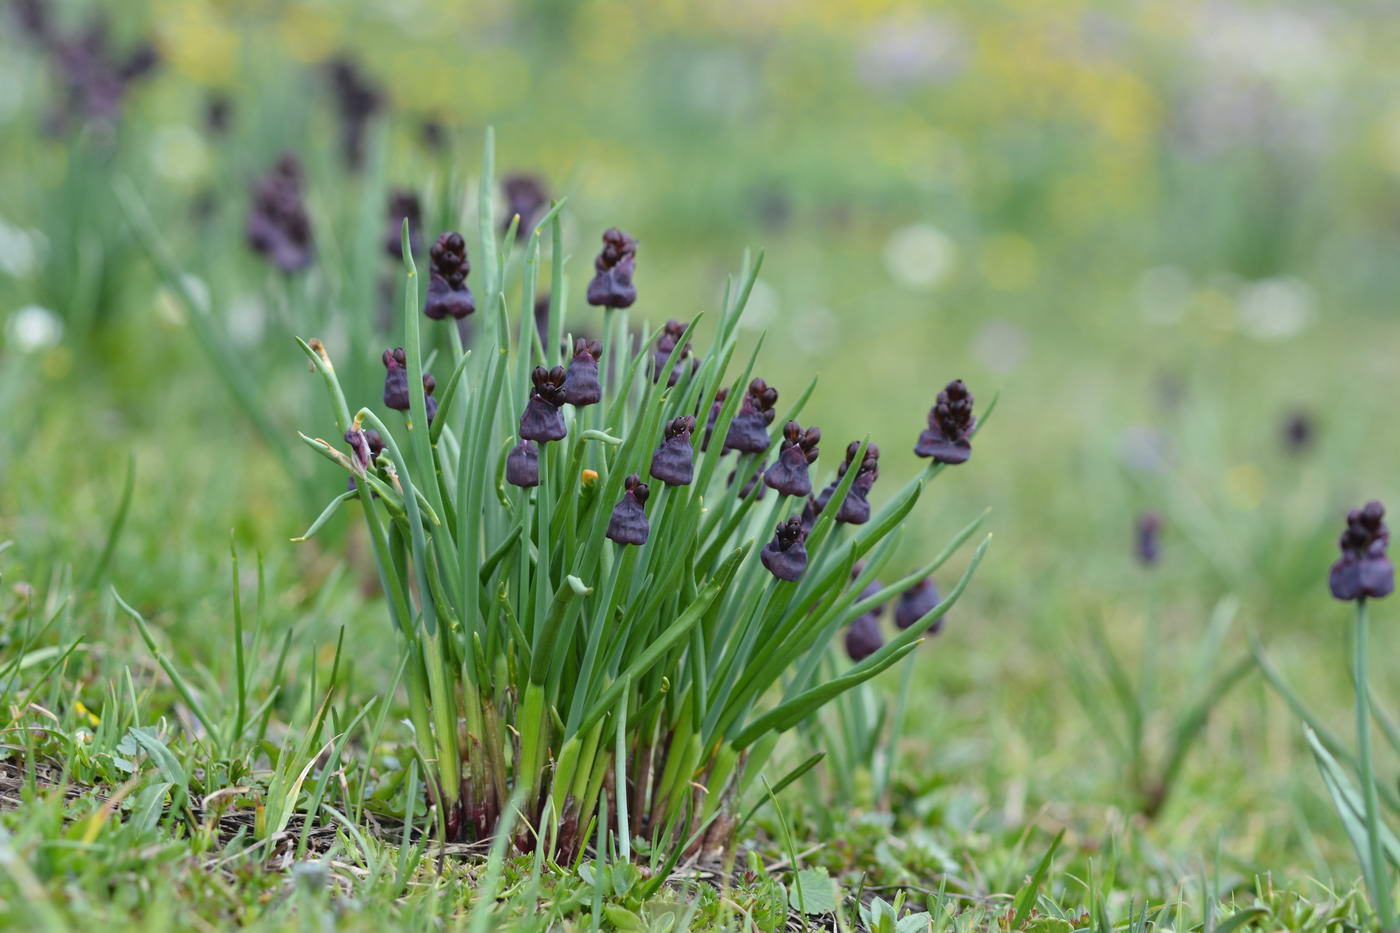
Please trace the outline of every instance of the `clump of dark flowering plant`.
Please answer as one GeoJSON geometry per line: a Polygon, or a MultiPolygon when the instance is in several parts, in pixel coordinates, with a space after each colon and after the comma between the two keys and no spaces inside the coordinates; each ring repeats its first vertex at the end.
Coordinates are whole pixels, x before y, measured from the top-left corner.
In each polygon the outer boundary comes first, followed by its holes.
{"type": "Polygon", "coordinates": [[[294,155],[284,154],[256,184],[246,226],[246,237],[251,248],[286,273],[301,271],[309,266],[313,259],[312,227],[303,201],[301,164],[294,155]]]}
{"type": "MultiPolygon", "coordinates": [[[[421,283],[403,232],[406,279],[403,350],[386,353],[395,403],[407,400],[406,419],[349,407],[328,354],[301,344],[322,379],[352,451],[308,436],[305,443],[352,474],[391,617],[404,647],[412,740],[429,768],[428,797],[442,834],[457,841],[498,837],[572,859],[597,838],[630,860],[633,838],[648,837],[656,886],[685,852],[717,853],[732,846],[740,814],[764,792],[756,780],[784,735],[837,695],[898,663],[962,594],[988,545],[983,542],[946,598],[830,683],[826,672],[837,637],[874,603],[893,602],[948,559],[979,527],[974,520],[940,556],[868,597],[860,595],[895,554],[896,533],[937,471],[925,470],[873,509],[865,526],[838,524],[834,508],[805,523],[784,496],[739,495],[778,450],[767,436],[778,395],[735,364],[739,320],[759,267],[750,263],[713,320],[713,344],[670,383],[653,379],[656,332],[634,345],[621,313],[610,315],[605,359],[595,344],[565,346],[561,204],[548,209],[519,247],[498,241],[489,132],[475,254],[481,335],[469,355],[454,345],[436,419],[428,424],[424,329],[437,326],[421,314],[421,283]],[[756,428],[733,484],[726,482],[735,460],[716,447],[695,449],[700,416],[724,439],[742,410],[756,428]],[[570,404],[571,362],[602,364],[597,405],[570,404]],[[373,429],[385,445],[366,470],[357,431],[373,429]],[[551,296],[543,323],[531,311],[546,286],[551,296]],[[863,559],[868,568],[854,585],[850,569],[863,559]],[[554,266],[539,263],[547,236],[554,266]],[[520,282],[505,283],[507,269],[524,269],[520,282]],[[520,262],[505,261],[510,248],[524,252],[520,262]],[[510,316],[506,296],[525,313],[510,316]]],[[[633,241],[610,230],[592,296],[611,309],[628,305],[633,241]]],[[[831,489],[832,501],[845,502],[874,446],[861,442],[831,489]]],[[[803,431],[789,438],[810,470],[816,438],[803,431]]],[[[686,345],[690,327],[674,333],[673,354],[686,345]]],[[[805,396],[783,418],[795,422],[805,396]]]]}
{"type": "Polygon", "coordinates": [[[384,93],[352,59],[339,55],[327,63],[326,70],[332,95],[341,125],[341,142],[342,158],[349,169],[358,173],[364,168],[366,157],[366,140],[371,122],[385,107],[384,93]]]}
{"type": "Polygon", "coordinates": [[[954,465],[966,462],[971,456],[970,436],[978,421],[972,414],[974,399],[964,383],[960,379],[951,381],[938,395],[935,404],[928,414],[928,427],[920,434],[915,449],[916,455],[934,460],[939,463],[954,465]]]}
{"type": "Polygon", "coordinates": [[[633,280],[635,268],[637,243],[634,238],[615,228],[609,228],[603,235],[603,248],[595,260],[595,275],[588,287],[587,300],[590,305],[613,309],[630,308],[636,302],[637,292],[633,280]]]}
{"type": "Polygon", "coordinates": [[[470,267],[465,239],[459,233],[447,232],[439,236],[430,251],[430,271],[423,312],[429,319],[440,320],[449,317],[460,320],[474,313],[476,309],[474,297],[466,282],[470,267]]]}

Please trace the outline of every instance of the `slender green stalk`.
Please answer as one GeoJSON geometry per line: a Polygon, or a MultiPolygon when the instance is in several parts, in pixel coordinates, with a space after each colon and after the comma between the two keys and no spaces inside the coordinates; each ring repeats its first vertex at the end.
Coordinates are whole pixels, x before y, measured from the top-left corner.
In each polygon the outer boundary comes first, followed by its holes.
{"type": "Polygon", "coordinates": [[[1367,602],[1364,598],[1358,601],[1354,632],[1354,681],[1359,769],[1363,790],[1369,870],[1368,874],[1376,909],[1384,931],[1395,930],[1395,920],[1392,904],[1389,863],[1382,856],[1381,828],[1379,822],[1379,807],[1371,744],[1369,674],[1369,623],[1367,602]]]}

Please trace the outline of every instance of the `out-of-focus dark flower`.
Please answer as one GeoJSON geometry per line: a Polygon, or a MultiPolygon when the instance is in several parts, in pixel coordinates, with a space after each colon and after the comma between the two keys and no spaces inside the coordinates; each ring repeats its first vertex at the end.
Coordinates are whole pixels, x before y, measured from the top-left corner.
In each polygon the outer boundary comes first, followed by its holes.
{"type": "Polygon", "coordinates": [[[475,312],[474,297],[466,283],[470,268],[465,239],[457,232],[446,232],[439,236],[430,251],[430,270],[424,309],[424,314],[431,319],[440,320],[450,316],[460,321],[475,312]]]}
{"type": "Polygon", "coordinates": [[[590,305],[614,309],[630,307],[636,301],[636,289],[633,283],[637,244],[634,238],[615,228],[609,228],[603,235],[603,249],[595,260],[595,275],[588,287],[587,300],[590,305]]]}
{"type": "MultiPolygon", "coordinates": [[[[900,595],[895,605],[894,614],[895,623],[901,629],[907,629],[916,623],[936,607],[940,601],[940,595],[934,582],[931,577],[926,577],[900,595]]],[[[928,630],[930,634],[937,634],[942,628],[946,613],[931,623],[928,630]]]]}
{"type": "Polygon", "coordinates": [[[688,326],[685,322],[670,320],[665,326],[657,341],[653,354],[652,377],[654,382],[659,382],[663,371],[668,372],[667,385],[673,387],[684,373],[688,358],[691,368],[698,367],[699,360],[690,359],[691,345],[687,343],[677,348],[688,326]],[[673,359],[671,369],[666,370],[667,362],[673,359]]]}
{"type": "Polygon", "coordinates": [[[794,582],[801,578],[808,564],[808,556],[805,546],[806,533],[799,516],[795,516],[777,525],[774,537],[766,544],[761,553],[761,562],[777,579],[794,582]]]}
{"type": "Polygon", "coordinates": [[[549,204],[549,197],[541,179],[534,175],[518,173],[507,175],[502,182],[507,204],[507,213],[502,223],[501,233],[507,233],[514,217],[518,215],[520,219],[516,235],[517,240],[525,241],[533,230],[538,219],[543,215],[549,204]]]}
{"type": "Polygon", "coordinates": [[[66,33],[60,32],[49,17],[47,4],[22,2],[15,5],[21,29],[47,53],[50,67],[61,90],[59,100],[48,115],[46,126],[51,133],[63,133],[75,122],[106,129],[115,126],[131,84],[153,72],[160,61],[155,48],[150,42],[142,42],[124,55],[113,48],[105,14],[100,13],[90,16],[82,27],[66,33]]]}
{"type": "Polygon", "coordinates": [[[13,0],[11,8],[20,31],[31,41],[40,46],[46,46],[54,37],[53,27],[48,0],[13,0]]]}
{"type": "Polygon", "coordinates": [[[419,137],[424,147],[433,152],[440,152],[446,149],[448,141],[446,128],[442,121],[435,117],[429,117],[422,120],[419,127],[419,137]]]}
{"type": "Polygon", "coordinates": [[[312,230],[302,197],[300,164],[294,155],[284,154],[256,184],[246,227],[247,240],[252,249],[286,273],[303,270],[311,264],[313,256],[312,230]]]}
{"type": "MultiPolygon", "coordinates": [[[[383,401],[386,407],[403,412],[410,411],[410,400],[405,351],[401,347],[384,350],[382,360],[386,368],[383,401]]],[[[438,403],[432,396],[436,386],[435,378],[429,373],[424,373],[422,379],[425,396],[425,409],[428,420],[432,421],[436,414],[438,403]]]]}
{"type": "Polygon", "coordinates": [[[641,482],[638,474],[629,474],[624,481],[625,491],[613,510],[606,534],[607,538],[621,544],[642,545],[647,542],[649,535],[649,523],[644,509],[649,493],[648,485],[641,482]]]}
{"type": "Polygon", "coordinates": [[[599,360],[602,354],[602,345],[600,341],[580,338],[575,341],[574,355],[568,367],[563,388],[566,402],[578,406],[593,405],[601,400],[602,388],[599,379],[599,360]]]}
{"type": "Polygon", "coordinates": [[[878,651],[885,643],[877,615],[866,613],[853,620],[845,634],[844,643],[848,655],[853,662],[859,662],[878,651]]]}
{"type": "MultiPolygon", "coordinates": [[[[871,511],[868,495],[878,477],[879,447],[872,443],[867,446],[865,454],[857,469],[857,474],[835,517],[836,521],[851,524],[863,524],[869,520],[871,511]]],[[[837,478],[822,491],[815,503],[818,512],[825,509],[845,473],[851,466],[860,444],[853,441],[847,447],[844,462],[839,466],[837,478]]]]}
{"type": "Polygon", "coordinates": [[[784,495],[806,497],[811,493],[812,487],[808,468],[819,456],[820,428],[810,427],[804,431],[796,421],[788,421],[784,427],[784,435],[777,460],[765,473],[765,484],[784,495]]]}
{"type": "Polygon", "coordinates": [[[1300,455],[1311,449],[1315,439],[1316,426],[1313,418],[1309,412],[1298,408],[1287,415],[1282,425],[1281,436],[1283,447],[1289,454],[1300,455]]]}
{"type": "Polygon", "coordinates": [[[1385,509],[1380,502],[1372,500],[1362,508],[1352,510],[1347,517],[1347,526],[1339,540],[1341,556],[1331,567],[1329,582],[1331,591],[1335,598],[1346,601],[1359,601],[1368,598],[1380,598],[1388,595],[1394,590],[1394,568],[1387,554],[1389,530],[1384,521],[1385,509]]]}
{"type": "Polygon", "coordinates": [[[971,456],[970,434],[977,422],[972,412],[974,399],[961,379],[954,379],[938,394],[935,405],[929,412],[927,429],[921,432],[915,450],[916,455],[933,459],[937,462],[952,465],[965,463],[971,456]]]}
{"type": "Polygon", "coordinates": [[[1162,527],[1162,518],[1155,512],[1148,512],[1139,516],[1135,525],[1135,556],[1144,566],[1151,566],[1157,563],[1160,557],[1160,535],[1162,527]]]}
{"type": "Polygon", "coordinates": [[[384,94],[353,61],[343,56],[338,56],[327,63],[327,73],[341,124],[342,138],[342,155],[347,167],[357,172],[365,166],[365,142],[369,123],[384,107],[384,94]]]}
{"type": "Polygon", "coordinates": [[[651,462],[650,473],[652,477],[672,486],[688,485],[694,480],[692,438],[697,420],[690,414],[673,419],[666,425],[662,442],[656,449],[651,462]]]}
{"type": "Polygon", "coordinates": [[[710,443],[717,419],[724,404],[727,399],[729,391],[727,387],[720,387],[716,392],[707,416],[705,431],[701,447],[702,451],[707,451],[710,443]]]}
{"type": "Polygon", "coordinates": [[[739,410],[730,424],[723,451],[736,450],[742,453],[761,453],[767,450],[770,441],[767,430],[776,416],[774,409],[778,396],[777,389],[769,386],[762,378],[754,378],[740,404],[739,410]]]}
{"type": "Polygon", "coordinates": [[[532,440],[520,440],[508,455],[506,463],[506,479],[511,484],[520,487],[534,487],[539,485],[539,452],[537,443],[532,440]]]}
{"type": "Polygon", "coordinates": [[[409,189],[395,189],[390,193],[387,204],[386,217],[387,224],[384,245],[386,255],[393,260],[402,260],[402,226],[405,219],[409,221],[410,252],[415,255],[420,254],[421,242],[421,202],[417,193],[409,189]]]}
{"type": "Polygon", "coordinates": [[[521,418],[519,435],[522,439],[547,442],[561,440],[567,435],[567,428],[561,410],[565,400],[564,384],[567,374],[562,366],[556,366],[551,370],[539,365],[532,372],[533,391],[521,418]]]}
{"type": "Polygon", "coordinates": [[[203,121],[206,131],[213,136],[224,136],[231,127],[233,106],[231,100],[227,94],[222,92],[212,92],[206,96],[204,103],[203,121]]]}

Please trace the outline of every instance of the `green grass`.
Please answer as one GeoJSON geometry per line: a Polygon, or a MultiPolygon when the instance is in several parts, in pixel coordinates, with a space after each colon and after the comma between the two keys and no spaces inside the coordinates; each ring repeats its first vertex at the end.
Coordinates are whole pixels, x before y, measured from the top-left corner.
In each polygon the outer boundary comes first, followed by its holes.
{"type": "MultiPolygon", "coordinates": [[[[755,19],[661,4],[619,19],[612,4],[446,12],[436,36],[411,30],[374,6],[171,10],[140,4],[115,23],[124,41],[158,21],[169,70],[131,97],[115,158],[38,134],[46,81],[37,59],[3,36],[4,69],[29,91],[0,138],[0,219],[45,233],[47,258],[31,274],[0,273],[0,321],[31,302],[53,309],[67,325],[59,346],[26,355],[7,337],[0,355],[0,926],[37,928],[660,929],[1342,930],[1375,925],[1352,834],[1333,806],[1336,789],[1356,780],[1349,612],[1326,595],[1325,576],[1345,510],[1373,496],[1396,503],[1394,263],[1394,116],[1374,89],[1395,41],[1394,24],[1349,9],[1324,22],[1271,3],[1224,25],[1196,3],[1151,15],[1110,4],[940,11],[963,44],[955,77],[890,89],[855,79],[858,51],[894,13],[854,4],[767,8],[755,19]],[[832,463],[841,439],[869,434],[883,449],[877,509],[918,466],[909,450],[938,387],[956,375],[999,409],[969,464],[947,473],[883,579],[898,580],[988,505],[995,547],[938,638],[783,741],[733,865],[683,863],[664,885],[596,850],[574,865],[436,841],[371,547],[349,508],[307,543],[293,544],[345,480],[296,444],[296,429],[334,438],[334,421],[290,336],[377,314],[383,189],[421,179],[433,234],[451,214],[448,192],[474,185],[482,125],[497,125],[501,168],[540,169],[571,202],[564,232],[577,294],[600,229],[613,223],[640,235],[637,319],[652,327],[713,309],[746,247],[766,251],[756,296],[769,314],[761,374],[792,398],[810,381],[832,463]],[[321,263],[306,281],[282,283],[241,242],[244,187],[284,145],[305,153],[321,263]],[[339,169],[325,95],[299,62],[323,45],[354,44],[395,100],[373,170],[356,181],[339,169]],[[1237,81],[1270,89],[1278,114],[1329,119],[1280,143],[1261,131],[1223,147],[1193,145],[1183,127],[1193,95],[1237,81]],[[1201,51],[1221,28],[1262,36],[1269,16],[1301,16],[1325,55],[1245,77],[1201,51]],[[135,191],[177,266],[207,286],[222,334],[204,335],[152,266],[117,191],[135,191]],[[1240,314],[1249,283],[1293,276],[1310,292],[1311,325],[1278,341],[1251,338],[1240,314]],[[202,141],[202,170],[172,175],[154,155],[191,130],[208,86],[236,87],[236,142],[202,141]],[[930,223],[957,244],[954,271],[935,288],[904,282],[886,264],[893,233],[930,223]],[[1156,324],[1140,312],[1145,271],[1167,264],[1187,277],[1180,317],[1156,324]],[[1165,515],[1164,561],[1147,571],[1130,556],[1133,517],[1151,507],[1165,515]],[[1296,405],[1318,415],[1317,444],[1299,457],[1280,450],[1279,422],[1296,405]],[[414,144],[416,119],[430,112],[448,117],[456,155],[443,161],[414,144]],[[259,431],[212,361],[211,345],[246,376],[267,424],[259,431]],[[1148,428],[1171,445],[1164,469],[1135,468],[1126,454],[1148,428]],[[1250,667],[1200,720],[1191,714],[1238,659],[1259,655],[1270,667],[1250,667]],[[1174,786],[1151,820],[1142,813],[1143,791],[1179,759],[1174,786]],[[1314,747],[1274,682],[1293,690],[1320,728],[1314,747]],[[205,189],[222,195],[208,226],[190,220],[189,201],[205,189]],[[232,28],[248,34],[229,62],[208,51],[232,28]],[[264,306],[262,338],[247,338],[248,298],[264,306]],[[767,194],[786,202],[786,221],[764,220],[767,194]],[[779,790],[782,775],[822,752],[826,757],[779,790]]],[[[1396,695],[1394,606],[1371,606],[1374,755],[1383,815],[1400,760],[1385,714],[1396,695]]],[[[343,368],[357,407],[376,396],[377,361],[343,368]]],[[[968,565],[964,554],[938,576],[945,592],[968,565]]],[[[739,331],[737,357],[754,349],[757,329],[739,331]]]]}

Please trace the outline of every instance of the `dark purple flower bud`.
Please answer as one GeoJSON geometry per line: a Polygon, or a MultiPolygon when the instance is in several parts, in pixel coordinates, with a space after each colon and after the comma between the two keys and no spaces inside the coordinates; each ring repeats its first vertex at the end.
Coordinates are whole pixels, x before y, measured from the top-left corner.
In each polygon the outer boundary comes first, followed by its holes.
{"type": "Polygon", "coordinates": [[[383,401],[386,407],[400,411],[406,411],[410,408],[408,389],[408,380],[405,352],[401,347],[383,351],[382,359],[386,372],[383,396],[383,401]]]}
{"type": "Polygon", "coordinates": [[[428,117],[423,120],[419,127],[419,138],[425,148],[433,152],[442,152],[447,148],[448,138],[447,129],[441,120],[436,117],[428,117]]]}
{"type": "Polygon", "coordinates": [[[365,162],[365,142],[370,121],[384,108],[384,95],[351,59],[341,56],[333,59],[326,65],[333,96],[341,123],[342,139],[342,155],[347,167],[354,171],[362,169],[365,162]]]}
{"type": "Polygon", "coordinates": [[[301,187],[301,166],[295,156],[284,154],[267,174],[256,183],[246,227],[247,240],[252,249],[270,261],[285,273],[300,271],[309,266],[313,257],[311,224],[304,204],[301,187]]]}
{"type": "Polygon", "coordinates": [[[699,361],[690,357],[691,348],[689,342],[677,348],[688,326],[685,322],[672,320],[667,323],[658,339],[653,355],[652,374],[653,382],[659,382],[668,361],[674,358],[667,379],[668,386],[674,386],[684,374],[687,364],[692,368],[698,368],[699,361]]]}
{"type": "Polygon", "coordinates": [[[148,42],[143,42],[134,49],[126,58],[119,68],[119,77],[125,83],[147,75],[154,71],[159,64],[159,55],[154,45],[148,42]]]}
{"type": "Polygon", "coordinates": [[[423,313],[432,320],[441,320],[449,316],[459,320],[463,319],[475,312],[474,297],[466,283],[470,268],[465,240],[458,232],[448,232],[440,235],[430,250],[430,273],[423,313]]]}
{"type": "Polygon", "coordinates": [[[812,489],[808,466],[815,461],[819,454],[820,428],[813,427],[803,430],[797,422],[789,420],[784,427],[784,435],[777,460],[765,473],[765,484],[784,495],[807,497],[812,489]]]}
{"type": "MultiPolygon", "coordinates": [[[[910,628],[936,607],[940,601],[940,595],[934,582],[931,577],[926,577],[901,595],[895,605],[894,616],[896,624],[901,630],[910,628]]],[[[941,630],[946,614],[931,622],[928,632],[935,635],[941,630]]]]}
{"type": "Polygon", "coordinates": [[[567,374],[561,365],[549,370],[537,365],[532,373],[533,392],[521,417],[519,435],[523,440],[545,441],[555,441],[563,439],[568,433],[561,409],[566,400],[563,386],[567,374]]]}
{"type": "Polygon", "coordinates": [[[1332,565],[1329,582],[1331,591],[1335,598],[1345,601],[1359,601],[1369,598],[1380,598],[1388,595],[1394,590],[1394,569],[1387,555],[1389,530],[1384,521],[1385,509],[1381,503],[1373,500],[1360,509],[1352,510],[1347,517],[1347,526],[1338,541],[1342,556],[1332,565]]]}
{"type": "Polygon", "coordinates": [[[767,429],[777,415],[774,409],[779,392],[760,378],[754,378],[751,383],[729,428],[723,450],[737,450],[743,453],[761,453],[767,450],[770,443],[767,429]]]}
{"type": "Polygon", "coordinates": [[[616,309],[629,307],[636,301],[636,289],[633,283],[637,243],[635,239],[615,228],[609,228],[603,235],[603,249],[595,260],[595,275],[588,288],[587,300],[590,305],[616,309]]]}
{"type": "Polygon", "coordinates": [[[506,479],[511,484],[520,487],[534,487],[539,485],[539,454],[538,445],[533,440],[521,440],[508,455],[506,463],[506,479]]]}
{"type": "Polygon", "coordinates": [[[213,136],[224,136],[230,128],[232,120],[232,103],[227,94],[220,92],[212,92],[206,98],[204,104],[204,125],[208,133],[213,136]]]}
{"type": "Polygon", "coordinates": [[[1300,455],[1308,451],[1314,442],[1316,430],[1314,420],[1309,412],[1300,409],[1290,413],[1283,423],[1281,435],[1284,449],[1290,454],[1300,455]]]}
{"type": "Polygon", "coordinates": [[[362,429],[351,427],[344,436],[354,456],[354,461],[359,467],[362,472],[370,467],[374,460],[384,448],[384,443],[379,433],[373,429],[362,429]]]}
{"type": "Polygon", "coordinates": [[[728,388],[722,387],[717,390],[708,412],[704,436],[701,447],[702,451],[707,451],[710,443],[717,419],[728,395],[728,388]]]}
{"type": "MultiPolygon", "coordinates": [[[[835,517],[836,521],[851,524],[863,524],[869,520],[871,512],[868,495],[878,477],[879,447],[873,443],[868,445],[851,486],[835,517]]],[[[860,444],[853,441],[848,446],[844,461],[838,469],[838,478],[825,488],[816,500],[817,512],[823,510],[835,493],[841,479],[851,466],[860,444]]]]}
{"type": "Polygon", "coordinates": [[[791,582],[799,580],[805,571],[808,561],[808,556],[805,546],[806,532],[799,517],[795,516],[777,525],[773,539],[765,545],[761,553],[761,562],[778,579],[791,582]]]}
{"type": "Polygon", "coordinates": [[[607,538],[621,544],[643,545],[647,542],[649,535],[649,526],[644,506],[649,494],[648,485],[641,482],[638,474],[630,474],[624,481],[625,491],[612,513],[606,534],[607,538]]]}
{"type": "Polygon", "coordinates": [[[848,655],[853,662],[860,662],[880,649],[884,644],[884,639],[877,614],[866,613],[853,620],[845,634],[845,647],[848,655]]]}
{"type": "Polygon", "coordinates": [[[1160,534],[1162,527],[1161,517],[1156,512],[1147,512],[1138,517],[1135,527],[1135,555],[1144,566],[1153,566],[1160,558],[1160,534]]]}
{"type": "Polygon", "coordinates": [[[694,416],[686,415],[674,419],[666,425],[663,440],[655,451],[651,462],[650,473],[652,477],[672,486],[689,485],[694,479],[692,437],[696,422],[694,416]]]}
{"type": "Polygon", "coordinates": [[[580,338],[575,341],[574,355],[568,367],[564,384],[564,395],[567,402],[576,406],[583,406],[595,404],[601,400],[602,388],[599,379],[599,360],[602,354],[602,345],[600,341],[580,338]]]}
{"type": "Polygon", "coordinates": [[[410,252],[416,255],[420,253],[421,245],[421,202],[416,192],[408,189],[396,189],[390,193],[387,206],[386,217],[387,224],[384,245],[387,257],[394,260],[402,260],[402,226],[405,219],[409,221],[410,245],[410,252]]]}
{"type": "Polygon", "coordinates": [[[525,174],[510,174],[503,179],[503,185],[507,206],[507,213],[501,228],[502,235],[508,232],[512,219],[518,215],[520,219],[516,234],[517,240],[525,240],[533,230],[539,217],[543,215],[549,204],[549,197],[541,179],[537,176],[525,174]]]}
{"type": "Polygon", "coordinates": [[[939,463],[954,465],[966,462],[971,456],[970,434],[977,422],[972,412],[974,398],[961,380],[954,379],[938,394],[935,405],[929,412],[927,429],[921,432],[915,450],[916,455],[933,459],[939,463]]]}

